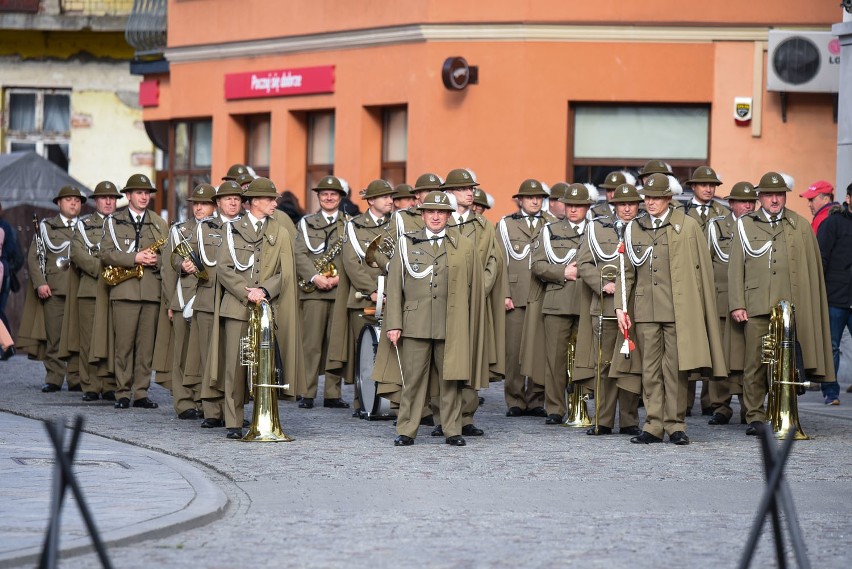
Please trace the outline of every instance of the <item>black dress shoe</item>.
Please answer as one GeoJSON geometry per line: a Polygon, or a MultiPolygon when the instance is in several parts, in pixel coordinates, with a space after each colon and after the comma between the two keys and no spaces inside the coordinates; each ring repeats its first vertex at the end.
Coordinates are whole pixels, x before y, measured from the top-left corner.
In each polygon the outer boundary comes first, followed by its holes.
{"type": "Polygon", "coordinates": [[[221,428],[225,426],[224,420],[220,419],[212,418],[205,418],[201,424],[201,428],[221,428]]]}
{"type": "Polygon", "coordinates": [[[237,440],[242,439],[243,433],[241,428],[229,428],[227,430],[226,439],[237,440]]]}
{"type": "Polygon", "coordinates": [[[669,439],[670,442],[676,445],[686,445],[690,444],[690,440],[684,431],[677,431],[670,434],[669,439]]]}
{"type": "Polygon", "coordinates": [[[536,408],[529,409],[526,413],[527,415],[537,417],[547,417],[546,410],[542,407],[534,407],[536,408]]]}
{"type": "Polygon", "coordinates": [[[250,421],[245,419],[244,418],[242,425],[245,428],[250,426],[250,421]]]}
{"type": "Polygon", "coordinates": [[[82,386],[78,384],[79,385],[70,386],[68,387],[68,391],[71,392],[82,392],[82,386]]]}
{"type": "Polygon", "coordinates": [[[410,446],[414,444],[414,439],[408,436],[404,435],[398,435],[394,441],[394,446],[410,446]]]}
{"type": "Polygon", "coordinates": [[[460,435],[455,435],[445,439],[445,443],[452,446],[465,446],[466,442],[464,438],[460,435]]]}
{"type": "Polygon", "coordinates": [[[719,413],[714,413],[710,420],[708,421],[708,425],[724,425],[729,423],[730,418],[723,415],[719,413]]]}
{"type": "Polygon", "coordinates": [[[662,439],[651,434],[647,432],[643,431],[640,435],[632,437],[630,440],[631,443],[640,444],[647,444],[658,443],[662,442],[662,439]]]}
{"type": "Polygon", "coordinates": [[[98,393],[92,392],[86,392],[82,397],[82,401],[87,402],[97,401],[100,399],[100,395],[98,393]]]}
{"type": "Polygon", "coordinates": [[[561,415],[552,414],[547,417],[545,421],[545,425],[558,425],[563,423],[563,419],[561,415]]]}
{"type": "Polygon", "coordinates": [[[106,401],[114,401],[116,400],[115,393],[114,391],[107,391],[102,394],[102,399],[106,401]]]}
{"type": "Polygon", "coordinates": [[[589,428],[585,434],[594,436],[599,435],[607,435],[612,434],[612,428],[600,425],[596,428],[593,426],[589,428]]]}
{"type": "Polygon", "coordinates": [[[746,435],[753,436],[757,436],[761,428],[763,428],[764,423],[760,421],[752,421],[749,425],[745,431],[746,435]]]}
{"type": "Polygon", "coordinates": [[[195,409],[189,409],[182,412],[177,417],[182,420],[192,420],[199,419],[199,412],[195,409]]]}
{"type": "Polygon", "coordinates": [[[312,409],[314,406],[314,399],[312,398],[302,398],[298,405],[299,408],[308,409],[312,409]]]}
{"type": "Polygon", "coordinates": [[[4,361],[9,359],[15,355],[16,355],[16,347],[13,345],[9,346],[9,347],[2,349],[2,354],[0,354],[0,360],[4,361]]]}
{"type": "Polygon", "coordinates": [[[435,418],[431,415],[427,415],[429,416],[422,417],[419,424],[422,426],[435,426],[434,419],[435,418]]]}
{"type": "Polygon", "coordinates": [[[354,409],[351,416],[354,418],[364,418],[365,413],[363,414],[361,409],[354,409]]]}
{"type": "Polygon", "coordinates": [[[431,430],[430,436],[437,437],[443,437],[444,435],[443,430],[441,425],[436,425],[432,431],[431,430]]]}
{"type": "Polygon", "coordinates": [[[484,431],[472,424],[462,426],[461,432],[463,436],[484,436],[484,431]]]}
{"type": "Polygon", "coordinates": [[[130,405],[130,399],[128,398],[121,398],[115,403],[114,407],[118,409],[129,409],[130,405]]]}
{"type": "Polygon", "coordinates": [[[705,416],[711,416],[714,414],[713,409],[712,407],[708,407],[706,408],[702,408],[702,415],[705,416]]]}
{"type": "Polygon", "coordinates": [[[521,408],[517,407],[510,407],[506,413],[507,418],[508,417],[518,417],[523,416],[524,412],[521,408]]]}
{"type": "Polygon", "coordinates": [[[136,408],[154,409],[158,408],[158,404],[146,397],[134,400],[132,406],[136,408]]]}
{"type": "Polygon", "coordinates": [[[619,429],[619,433],[633,436],[640,435],[642,431],[636,426],[632,426],[628,427],[623,427],[619,429]]]}
{"type": "Polygon", "coordinates": [[[685,415],[685,416],[690,417],[692,416],[692,412],[691,408],[690,408],[686,410],[685,415]]]}
{"type": "Polygon", "coordinates": [[[323,407],[330,408],[350,408],[350,404],[346,402],[339,398],[334,398],[330,399],[324,399],[323,407]]]}
{"type": "Polygon", "coordinates": [[[479,398],[478,396],[478,403],[480,406],[484,404],[484,397],[480,396],[479,398]]]}
{"type": "Polygon", "coordinates": [[[44,393],[48,393],[57,392],[61,390],[61,386],[58,386],[54,384],[46,383],[42,386],[41,391],[44,393]]]}

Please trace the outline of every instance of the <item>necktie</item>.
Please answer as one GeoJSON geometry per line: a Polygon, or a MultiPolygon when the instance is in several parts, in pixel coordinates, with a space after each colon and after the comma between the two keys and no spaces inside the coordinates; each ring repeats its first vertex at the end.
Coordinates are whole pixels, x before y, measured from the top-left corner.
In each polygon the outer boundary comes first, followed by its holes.
{"type": "Polygon", "coordinates": [[[702,221],[702,222],[706,222],[708,213],[707,212],[708,206],[704,205],[701,206],[700,217],[702,221]]]}
{"type": "Polygon", "coordinates": [[[73,228],[73,222],[70,220],[68,220],[67,225],[67,227],[71,228],[72,226],[73,228]]]}
{"type": "Polygon", "coordinates": [[[530,230],[533,231],[535,228],[535,219],[533,216],[529,216],[528,219],[528,225],[530,230]]]}
{"type": "Polygon", "coordinates": [[[774,228],[777,226],[778,220],[776,215],[772,215],[770,219],[770,225],[773,229],[774,228]]]}
{"type": "Polygon", "coordinates": [[[255,225],[256,233],[259,236],[261,233],[262,228],[263,224],[263,221],[259,220],[258,220],[255,225]]]}
{"type": "Polygon", "coordinates": [[[134,222],[135,230],[135,248],[138,252],[140,245],[141,233],[142,227],[142,215],[136,217],[134,222]]]}
{"type": "Polygon", "coordinates": [[[655,219],[654,222],[654,231],[656,232],[660,227],[662,223],[662,220],[660,219],[655,219]]]}
{"type": "Polygon", "coordinates": [[[433,256],[437,256],[439,252],[439,248],[438,241],[439,237],[435,236],[431,239],[432,248],[433,252],[433,256]]]}
{"type": "Polygon", "coordinates": [[[331,216],[326,216],[326,220],[328,225],[332,224],[334,222],[334,218],[330,217],[331,216]]]}

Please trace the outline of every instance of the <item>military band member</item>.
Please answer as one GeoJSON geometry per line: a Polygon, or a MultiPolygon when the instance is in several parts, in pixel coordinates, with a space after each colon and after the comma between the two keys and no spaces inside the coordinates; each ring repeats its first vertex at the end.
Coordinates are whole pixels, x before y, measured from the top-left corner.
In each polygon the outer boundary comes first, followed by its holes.
{"type": "MultiPolygon", "coordinates": [[[[486,323],[483,333],[489,367],[489,373],[491,378],[502,378],[505,366],[504,358],[505,350],[505,311],[501,286],[503,265],[502,256],[498,248],[495,227],[482,216],[472,211],[474,190],[478,183],[475,179],[473,173],[465,169],[455,169],[449,172],[441,188],[454,198],[456,209],[451,215],[447,226],[457,230],[460,236],[471,240],[475,247],[484,272],[482,278],[485,296],[485,315],[486,323]]],[[[465,385],[462,394],[462,436],[481,436],[485,433],[474,424],[474,415],[479,406],[479,395],[472,386],[465,385]]],[[[443,436],[443,430],[438,425],[432,433],[436,436],[443,436]]]]}
{"type": "Polygon", "coordinates": [[[41,220],[38,225],[38,233],[29,249],[28,260],[28,269],[32,286],[27,293],[18,344],[20,349],[43,361],[46,373],[41,391],[47,393],[59,391],[67,379],[68,391],[82,391],[79,367],[79,356],[75,353],[71,354],[67,362],[60,359],[60,345],[65,307],[65,298],[68,288],[68,273],[71,244],[80,211],[87,198],[75,187],[63,186],[53,200],[60,212],[52,218],[41,220]],[[43,250],[39,252],[38,239],[43,243],[43,250]]]}
{"type": "Polygon", "coordinates": [[[592,219],[599,217],[606,217],[614,220],[616,216],[616,207],[612,201],[616,189],[623,184],[629,184],[635,187],[637,178],[625,170],[620,171],[613,171],[609,173],[599,187],[605,190],[606,202],[597,204],[592,207],[590,211],[592,219]]]}
{"type": "Polygon", "coordinates": [[[339,209],[341,199],[349,195],[340,180],[333,176],[326,176],[311,190],[316,191],[320,205],[320,212],[303,217],[298,224],[295,245],[296,265],[300,280],[300,294],[303,322],[303,345],[305,352],[306,390],[298,407],[309,409],[313,407],[317,392],[319,375],[325,374],[323,407],[348,408],[349,404],[341,399],[341,380],[338,375],[325,371],[327,355],[331,332],[331,319],[340,276],[319,274],[317,266],[341,265],[339,254],[344,245],[346,217],[339,209]]]}
{"type": "Polygon", "coordinates": [[[242,164],[236,163],[230,166],[225,176],[222,177],[222,181],[232,181],[236,182],[240,177],[244,175],[249,174],[248,168],[242,164]]]}
{"type": "Polygon", "coordinates": [[[493,207],[494,203],[494,199],[481,188],[475,188],[474,193],[473,204],[471,208],[477,215],[484,215],[485,212],[493,207]]]}
{"type": "Polygon", "coordinates": [[[436,378],[440,395],[440,414],[446,444],[463,447],[466,443],[461,433],[462,389],[464,384],[481,385],[487,378],[477,331],[481,320],[484,298],[480,276],[481,268],[473,242],[446,229],[453,208],[446,193],[435,191],[429,193],[420,206],[425,226],[423,230],[400,237],[395,256],[391,261],[387,295],[388,301],[384,324],[387,339],[404,354],[400,359],[403,382],[397,425],[396,446],[407,446],[413,444],[430,388],[430,377],[436,378]]]}
{"type": "Polygon", "coordinates": [[[424,228],[422,216],[417,207],[422,203],[423,198],[431,191],[439,189],[443,183],[443,179],[436,175],[431,173],[426,173],[418,177],[412,191],[415,201],[412,206],[405,209],[397,209],[393,215],[393,222],[395,226],[397,235],[418,230],[424,228]]]}
{"type": "Polygon", "coordinates": [[[224,413],[228,439],[241,439],[243,435],[244,407],[246,400],[246,370],[239,362],[240,340],[247,334],[250,311],[249,304],[266,300],[275,307],[277,327],[275,334],[284,367],[285,383],[290,385],[284,392],[286,397],[294,398],[296,393],[304,392],[304,360],[298,307],[295,262],[289,232],[273,216],[278,196],[275,186],[269,179],[260,177],[253,180],[243,194],[248,204],[248,212],[238,220],[227,224],[225,230],[225,243],[219,247],[217,259],[217,278],[223,289],[218,315],[221,322],[219,336],[211,347],[224,352],[224,368],[219,370],[220,387],[224,392],[224,413]]]}
{"type": "MultiPolygon", "coordinates": [[[[368,210],[346,223],[346,240],[340,256],[343,268],[335,301],[331,338],[326,371],[338,374],[348,382],[354,382],[354,351],[360,333],[366,322],[361,317],[365,309],[375,305],[378,295],[378,277],[386,275],[387,258],[380,254],[371,266],[365,257],[371,243],[380,236],[394,239],[396,230],[395,224],[391,222],[394,190],[386,180],[373,180],[361,194],[367,202],[368,210]]],[[[357,401],[353,416],[361,416],[357,401]]]]}
{"type": "Polygon", "coordinates": [[[565,216],[563,220],[550,223],[541,231],[532,254],[532,274],[544,284],[545,289],[541,306],[543,317],[543,335],[538,335],[544,346],[546,364],[544,382],[547,414],[546,425],[557,425],[563,422],[566,411],[566,390],[568,383],[566,349],[570,340],[578,336],[580,315],[584,313],[588,314],[589,292],[578,281],[576,257],[586,226],[586,215],[591,205],[596,201],[584,184],[572,184],[564,188],[556,183],[555,188],[559,195],[564,195],[558,200],[564,204],[565,216]]]}
{"type": "Polygon", "coordinates": [[[164,220],[148,208],[151,198],[156,189],[146,175],[133,174],[122,191],[128,199],[128,206],[106,219],[104,239],[101,244],[101,265],[133,269],[138,265],[142,265],[143,273],[141,278],[131,278],[110,287],[109,296],[114,333],[114,361],[117,386],[115,408],[128,409],[133,397],[133,406],[150,409],[159,407],[148,396],[161,296],[160,252],[152,249],[156,242],[168,238],[168,227],[164,220]]]}
{"type": "MultiPolygon", "coordinates": [[[[616,374],[611,363],[614,359],[623,357],[620,352],[623,337],[618,334],[618,324],[611,319],[614,315],[614,297],[622,292],[616,289],[616,280],[606,279],[602,287],[601,271],[604,265],[611,264],[620,272],[622,265],[620,260],[619,247],[627,224],[637,217],[642,199],[633,185],[626,182],[608,191],[607,207],[613,207],[614,217],[599,215],[590,222],[583,242],[577,255],[577,266],[580,277],[592,292],[590,311],[591,329],[595,331],[595,341],[600,326],[600,361],[594,364],[603,364],[601,370],[601,394],[595,394],[599,414],[597,418],[598,428],[590,427],[587,431],[588,435],[612,434],[614,426],[617,404],[619,413],[619,434],[640,435],[638,409],[641,390],[641,374],[616,374]],[[611,318],[599,320],[599,315],[611,318]]],[[[593,359],[598,360],[597,346],[592,344],[585,350],[591,349],[593,359]]],[[[580,343],[585,338],[582,334],[578,339],[578,352],[583,352],[580,343]]],[[[631,268],[629,260],[625,260],[625,268],[631,268]]],[[[615,179],[628,179],[628,177],[617,175],[615,179]]],[[[612,178],[616,173],[608,176],[608,183],[612,178]]]]}
{"type": "MultiPolygon", "coordinates": [[[[662,160],[655,159],[647,161],[639,171],[637,175],[638,181],[640,185],[644,185],[645,181],[653,174],[657,173],[669,176],[674,176],[670,165],[662,160]]],[[[641,192],[641,187],[637,186],[637,187],[641,192]]]]}
{"type": "Polygon", "coordinates": [[[76,298],[71,302],[66,298],[66,313],[76,311],[76,328],[67,332],[67,336],[75,336],[79,339],[80,375],[84,393],[82,399],[87,402],[98,401],[102,396],[104,400],[114,401],[116,388],[114,375],[105,373],[99,375],[97,362],[92,353],[92,341],[95,324],[95,309],[98,287],[106,287],[105,283],[99,280],[102,269],[100,258],[100,248],[104,234],[104,225],[107,218],[115,212],[117,200],[122,197],[115,185],[107,180],[97,185],[91,197],[95,205],[95,212],[79,220],[71,247],[72,268],[76,269],[76,298]],[[72,305],[76,302],[76,310],[72,305]]]}
{"type": "MultiPolygon", "coordinates": [[[[173,327],[173,358],[171,367],[172,377],[171,387],[174,409],[179,419],[187,420],[202,418],[200,395],[201,385],[201,375],[199,367],[201,345],[190,341],[195,298],[199,282],[206,279],[198,277],[200,267],[196,267],[192,259],[186,259],[178,254],[171,254],[162,268],[163,295],[168,307],[168,315],[173,327]]],[[[190,248],[191,252],[198,256],[199,247],[197,238],[199,226],[212,217],[216,208],[213,200],[216,190],[212,185],[203,183],[196,186],[187,200],[192,206],[192,219],[172,225],[167,251],[171,252],[181,243],[190,248]]]]}
{"type": "Polygon", "coordinates": [[[644,444],[662,442],[664,434],[668,432],[670,442],[679,445],[689,444],[685,422],[688,371],[711,367],[713,377],[727,377],[717,317],[711,260],[699,225],[680,210],[671,207],[673,178],[657,173],[649,175],[644,188],[647,216],[630,221],[625,232],[625,248],[635,269],[624,274],[625,285],[635,298],[634,314],[626,314],[620,294],[614,297],[620,332],[629,329],[635,322],[635,334],[642,356],[642,388],[647,417],[641,434],[630,439],[632,443],[644,444]]]}
{"type": "Polygon", "coordinates": [[[214,331],[214,313],[221,299],[221,288],[218,282],[218,268],[217,259],[219,252],[226,244],[225,224],[239,220],[244,213],[242,209],[241,188],[235,181],[224,181],[217,189],[215,199],[218,214],[215,218],[206,220],[197,227],[196,242],[200,244],[198,251],[209,279],[198,282],[193,307],[193,323],[190,333],[191,340],[196,344],[200,354],[199,369],[202,374],[201,392],[203,420],[201,424],[201,428],[220,428],[225,426],[224,415],[224,392],[222,383],[218,381],[219,371],[224,369],[224,357],[223,351],[214,352],[211,357],[210,346],[218,342],[218,326],[214,331]]]}
{"type": "Polygon", "coordinates": [[[566,216],[566,204],[560,201],[560,199],[565,197],[569,186],[567,183],[559,182],[550,187],[550,194],[548,200],[548,207],[547,211],[558,221],[564,220],[566,216]]]}
{"type": "Polygon", "coordinates": [[[410,208],[416,204],[417,200],[413,192],[414,188],[408,184],[400,184],[395,187],[395,194],[393,195],[394,211],[396,211],[410,208]]]}
{"type": "Polygon", "coordinates": [[[755,435],[766,420],[764,402],[767,391],[766,365],[762,363],[761,337],[768,332],[770,310],[781,300],[789,300],[796,308],[796,337],[801,344],[805,373],[811,381],[834,381],[834,374],[828,320],[828,309],[820,253],[816,239],[807,220],[786,208],[786,193],[791,190],[783,176],[776,172],[768,172],[762,176],[756,189],[760,208],[753,213],[744,215],[738,221],[732,244],[728,268],[729,306],[733,320],[745,325],[745,361],[743,383],[743,398],[746,410],[747,435],[755,435]]]}
{"type": "Polygon", "coordinates": [[[505,369],[505,381],[504,390],[508,417],[516,417],[527,414],[545,418],[543,377],[526,377],[522,374],[520,358],[525,316],[531,281],[531,253],[534,242],[545,225],[556,218],[541,211],[544,198],[549,196],[538,180],[527,179],[520,186],[518,192],[512,197],[518,200],[520,212],[504,217],[498,224],[499,241],[506,261],[503,277],[504,305],[506,310],[505,369]]]}
{"type": "Polygon", "coordinates": [[[740,218],[754,211],[757,193],[751,183],[743,181],[734,184],[727,198],[731,210],[725,217],[710,219],[707,224],[708,242],[713,263],[718,313],[723,334],[723,341],[727,364],[730,372],[727,379],[709,382],[709,393],[713,414],[707,424],[714,425],[723,425],[729,422],[733,414],[731,403],[733,393],[739,396],[743,421],[745,412],[742,401],[742,373],[745,350],[744,346],[743,323],[730,321],[728,294],[728,267],[733,239],[740,218]]]}

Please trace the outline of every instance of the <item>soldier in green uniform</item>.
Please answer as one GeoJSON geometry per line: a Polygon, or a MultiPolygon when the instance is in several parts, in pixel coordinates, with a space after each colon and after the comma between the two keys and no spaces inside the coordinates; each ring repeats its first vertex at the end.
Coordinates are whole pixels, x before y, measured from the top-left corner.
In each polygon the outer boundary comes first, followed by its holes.
{"type": "Polygon", "coordinates": [[[745,412],[742,400],[742,375],[744,356],[744,324],[730,321],[728,293],[728,267],[733,239],[740,218],[754,211],[757,194],[752,183],[742,181],[734,184],[727,198],[731,210],[725,217],[710,219],[707,224],[707,232],[713,264],[717,301],[717,309],[722,327],[726,361],[730,374],[727,379],[710,382],[709,393],[713,414],[707,424],[714,425],[723,425],[729,422],[733,413],[731,406],[732,395],[738,395],[741,407],[741,418],[745,422],[745,412]]]}
{"type": "Polygon", "coordinates": [[[429,192],[420,206],[425,227],[414,234],[400,237],[396,253],[390,264],[388,280],[387,309],[384,323],[387,338],[401,353],[402,390],[397,425],[396,446],[407,446],[413,444],[430,388],[430,378],[435,376],[440,399],[440,415],[446,443],[453,446],[463,446],[467,443],[462,435],[462,388],[465,383],[479,384],[485,375],[481,349],[475,332],[482,314],[484,296],[480,277],[481,270],[474,243],[447,229],[447,223],[454,209],[447,195],[442,192],[429,192]]]}
{"type": "MultiPolygon", "coordinates": [[[[375,304],[378,297],[378,277],[386,275],[387,257],[379,252],[374,260],[365,259],[370,245],[376,238],[396,239],[396,225],[391,222],[394,190],[386,180],[373,180],[361,194],[368,204],[367,211],[348,221],[345,228],[345,242],[340,257],[342,268],[335,303],[326,371],[338,374],[349,382],[354,382],[354,352],[359,335],[366,322],[360,315],[375,304]]],[[[356,403],[353,416],[360,416],[360,409],[356,403]]]]}
{"type": "MultiPolygon", "coordinates": [[[[207,278],[199,278],[199,270],[204,268],[178,254],[171,254],[168,262],[162,265],[163,298],[168,307],[168,315],[173,327],[173,358],[171,368],[172,378],[171,387],[174,409],[179,419],[189,420],[202,418],[200,395],[201,377],[199,366],[201,347],[190,341],[195,299],[199,281],[207,278]]],[[[198,255],[199,246],[197,241],[198,227],[213,216],[216,208],[213,200],[216,190],[211,184],[202,183],[195,187],[187,200],[192,205],[192,218],[184,222],[175,223],[170,230],[170,240],[165,251],[171,252],[182,242],[193,254],[198,255]]]]}
{"type": "Polygon", "coordinates": [[[566,409],[566,390],[568,382],[566,352],[570,341],[576,340],[580,315],[588,312],[589,293],[578,281],[576,256],[587,225],[586,215],[590,206],[596,201],[584,184],[572,184],[564,188],[558,184],[554,186],[562,197],[558,200],[565,205],[565,216],[562,220],[547,224],[536,241],[532,258],[532,273],[545,287],[541,308],[543,316],[543,337],[539,335],[544,347],[546,362],[544,382],[547,414],[546,425],[557,425],[563,422],[566,409]]]}
{"type": "Polygon", "coordinates": [[[227,223],[225,230],[225,243],[219,248],[217,259],[217,278],[223,289],[218,314],[221,323],[218,338],[211,342],[214,353],[218,350],[224,351],[224,367],[218,371],[219,388],[224,392],[224,413],[228,439],[242,439],[246,396],[246,370],[239,362],[239,340],[247,334],[250,313],[249,304],[268,300],[276,309],[276,338],[285,368],[283,372],[288,388],[283,392],[285,397],[295,398],[295,394],[304,392],[304,357],[301,339],[301,327],[298,308],[295,262],[289,231],[273,217],[278,196],[275,186],[269,179],[260,177],[253,180],[243,194],[248,203],[248,211],[238,220],[227,223]]]}
{"type": "Polygon", "coordinates": [[[214,313],[221,299],[221,288],[218,283],[217,271],[218,265],[216,260],[220,250],[225,246],[225,224],[239,220],[243,213],[241,200],[242,188],[234,181],[224,181],[217,189],[215,199],[218,215],[199,224],[196,229],[196,240],[198,252],[209,278],[198,282],[193,307],[193,324],[190,330],[190,342],[195,344],[199,351],[200,356],[198,364],[202,377],[201,389],[202,409],[204,419],[201,424],[201,428],[220,428],[225,426],[224,417],[224,392],[218,380],[219,370],[224,370],[223,351],[212,353],[209,347],[218,336],[218,327],[214,332],[214,313]]]}
{"type": "Polygon", "coordinates": [[[413,206],[417,203],[417,199],[413,193],[414,189],[410,184],[398,184],[395,188],[395,192],[393,196],[394,211],[411,208],[413,206]]]}
{"type": "Polygon", "coordinates": [[[670,164],[658,159],[654,159],[646,162],[637,174],[638,180],[640,185],[644,185],[645,182],[651,175],[656,173],[668,176],[674,176],[670,164]]]}
{"type": "Polygon", "coordinates": [[[534,242],[546,224],[556,220],[553,216],[541,211],[544,198],[549,196],[539,181],[534,179],[527,179],[520,186],[518,192],[512,197],[518,200],[520,211],[502,218],[496,227],[506,264],[503,272],[502,285],[506,313],[505,366],[505,377],[504,392],[508,417],[516,417],[527,414],[542,417],[547,416],[544,407],[543,369],[540,377],[526,377],[522,374],[520,358],[527,304],[530,292],[531,274],[531,254],[534,242]]]}
{"type": "Polygon", "coordinates": [[[623,184],[629,184],[635,187],[636,179],[633,175],[625,170],[613,171],[609,173],[599,187],[605,190],[606,202],[595,205],[590,210],[592,219],[600,217],[605,217],[614,220],[616,216],[616,207],[612,201],[616,189],[623,184]]]}
{"type": "Polygon", "coordinates": [[[321,274],[319,270],[332,264],[336,267],[341,265],[339,254],[344,246],[346,217],[339,209],[340,201],[349,194],[339,179],[333,176],[325,176],[313,189],[317,194],[320,205],[320,212],[303,217],[297,225],[297,235],[295,245],[296,265],[300,280],[300,294],[303,323],[303,345],[305,352],[306,390],[298,407],[312,409],[317,395],[319,375],[325,374],[323,406],[348,409],[349,404],[341,399],[341,378],[336,374],[325,372],[328,348],[331,332],[331,318],[340,277],[336,275],[321,274]]]}
{"type": "Polygon", "coordinates": [[[480,188],[474,188],[474,192],[473,203],[471,207],[473,212],[479,215],[484,215],[485,211],[492,208],[494,204],[493,198],[480,188]]]}
{"type": "Polygon", "coordinates": [[[114,357],[117,386],[115,408],[128,409],[133,396],[133,406],[150,409],[158,407],[148,396],[161,296],[161,252],[150,249],[157,242],[168,237],[168,227],[164,220],[148,208],[151,198],[156,189],[148,177],[141,174],[133,174],[121,191],[128,197],[129,205],[106,220],[101,250],[101,265],[132,269],[139,265],[143,268],[142,278],[131,278],[109,288],[109,297],[114,333],[114,357]]]}
{"type": "Polygon", "coordinates": [[[767,391],[766,365],[761,362],[761,337],[768,332],[770,310],[781,300],[788,300],[795,306],[796,336],[801,345],[805,373],[811,381],[835,381],[828,320],[828,308],[819,246],[808,221],[786,207],[786,195],[791,189],[782,175],[776,172],[766,172],[756,187],[760,209],[740,218],[733,239],[728,267],[729,305],[732,321],[744,324],[745,354],[743,385],[743,398],[746,410],[747,435],[756,435],[766,419],[764,401],[767,391]]]}
{"type": "Polygon", "coordinates": [[[100,258],[100,248],[104,233],[104,226],[106,218],[115,212],[117,200],[122,197],[115,185],[108,181],[102,181],[96,187],[91,197],[95,205],[95,212],[79,220],[71,246],[72,279],[76,281],[74,298],[70,295],[72,284],[69,280],[69,295],[66,299],[66,314],[76,314],[76,318],[69,318],[69,326],[63,326],[63,338],[70,340],[75,337],[79,338],[78,348],[80,360],[80,375],[84,393],[82,399],[87,402],[97,401],[102,397],[107,401],[115,399],[115,380],[112,374],[99,374],[97,362],[92,353],[92,339],[95,326],[95,308],[98,287],[105,287],[105,283],[99,280],[102,269],[100,258]]]}
{"type": "MultiPolygon", "coordinates": [[[[638,427],[638,407],[641,391],[641,375],[631,374],[615,375],[611,362],[624,356],[620,353],[623,337],[619,336],[617,323],[613,321],[615,296],[621,294],[614,279],[605,279],[602,286],[601,271],[604,265],[610,264],[616,266],[618,273],[622,269],[619,248],[627,224],[637,217],[642,199],[633,184],[625,183],[607,191],[609,195],[607,205],[613,207],[613,217],[603,214],[598,215],[590,222],[586,231],[586,238],[580,246],[576,262],[579,274],[582,280],[592,292],[590,311],[590,329],[594,330],[596,342],[600,333],[600,358],[598,352],[598,346],[588,341],[589,335],[581,335],[578,339],[578,354],[590,351],[595,365],[601,365],[601,393],[595,393],[597,409],[599,414],[597,418],[598,428],[590,427],[586,433],[590,435],[612,434],[615,422],[616,406],[619,412],[619,434],[639,435],[641,431],[638,427]],[[589,346],[585,351],[581,347],[584,339],[589,346]],[[598,321],[600,315],[611,318],[598,321]]],[[[632,268],[628,260],[624,268],[632,268]]],[[[608,177],[609,182],[614,174],[608,177]]]]}
{"type": "Polygon", "coordinates": [[[32,287],[28,288],[18,343],[19,349],[44,362],[46,372],[45,381],[41,390],[46,393],[59,391],[67,379],[68,391],[81,391],[78,354],[72,354],[66,363],[60,357],[60,344],[68,282],[68,273],[71,244],[80,210],[87,198],[75,187],[63,186],[53,201],[59,208],[59,213],[52,218],[41,220],[38,225],[38,233],[29,249],[28,268],[32,287]],[[43,250],[39,251],[37,239],[41,240],[43,250]]]}
{"type": "Polygon", "coordinates": [[[635,270],[617,278],[616,289],[620,287],[620,280],[624,277],[626,289],[635,297],[634,314],[627,315],[622,297],[616,294],[615,305],[620,331],[628,330],[635,321],[636,338],[642,355],[642,388],[647,417],[641,434],[631,438],[631,442],[643,444],[662,442],[664,434],[668,432],[670,442],[680,446],[689,444],[685,422],[687,387],[687,372],[708,367],[713,377],[727,377],[718,324],[713,283],[712,263],[699,226],[681,210],[671,207],[673,178],[657,173],[648,176],[644,188],[647,216],[630,221],[625,231],[625,249],[635,270]]]}
{"type": "Polygon", "coordinates": [[[560,201],[560,198],[564,198],[569,187],[568,183],[562,182],[558,182],[550,188],[550,192],[548,200],[548,206],[547,211],[558,221],[564,220],[566,216],[566,205],[560,201]]]}

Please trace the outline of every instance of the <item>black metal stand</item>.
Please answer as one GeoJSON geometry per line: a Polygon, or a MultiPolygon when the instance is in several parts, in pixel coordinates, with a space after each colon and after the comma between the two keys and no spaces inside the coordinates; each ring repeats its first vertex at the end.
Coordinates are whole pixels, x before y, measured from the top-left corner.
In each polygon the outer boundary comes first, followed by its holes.
{"type": "Polygon", "coordinates": [[[771,431],[765,424],[760,430],[759,437],[763,454],[767,486],[762,497],[754,522],[739,564],[739,569],[746,569],[750,566],[767,514],[771,516],[778,568],[785,569],[787,565],[780,514],[783,510],[793,551],[800,569],[810,569],[802,533],[789,487],[783,477],[783,471],[792,446],[794,431],[790,430],[780,449],[776,447],[771,431]]]}
{"type": "Polygon", "coordinates": [[[73,426],[71,438],[67,452],[64,448],[66,426],[64,421],[46,422],[45,426],[55,450],[56,461],[49,523],[39,564],[40,569],[53,569],[57,566],[58,558],[59,528],[66,489],[70,488],[75,498],[103,568],[108,569],[112,567],[90,511],[86,503],[79,485],[72,470],[72,466],[77,449],[84,420],[82,416],[78,415],[73,426]]]}

